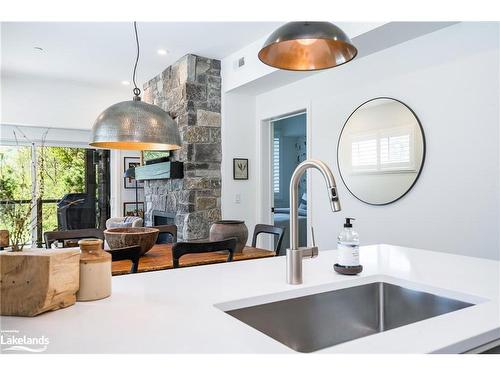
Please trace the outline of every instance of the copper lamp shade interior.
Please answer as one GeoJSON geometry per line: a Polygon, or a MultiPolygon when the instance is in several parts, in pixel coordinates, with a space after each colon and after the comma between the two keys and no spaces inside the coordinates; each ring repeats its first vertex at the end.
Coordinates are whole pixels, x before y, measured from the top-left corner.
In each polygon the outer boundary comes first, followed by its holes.
{"type": "Polygon", "coordinates": [[[258,55],[259,59],[264,63],[273,67],[286,70],[305,71],[317,70],[330,68],[341,65],[350,61],[357,55],[357,50],[348,37],[341,29],[329,22],[291,22],[282,26],[272,33],[265,43],[258,55]]]}
{"type": "Polygon", "coordinates": [[[169,114],[157,106],[146,103],[134,98],[134,100],[121,102],[113,105],[101,113],[96,120],[93,126],[92,131],[93,138],[90,145],[99,148],[133,150],[178,150],[181,146],[180,134],[176,122],[171,118],[169,114]]]}

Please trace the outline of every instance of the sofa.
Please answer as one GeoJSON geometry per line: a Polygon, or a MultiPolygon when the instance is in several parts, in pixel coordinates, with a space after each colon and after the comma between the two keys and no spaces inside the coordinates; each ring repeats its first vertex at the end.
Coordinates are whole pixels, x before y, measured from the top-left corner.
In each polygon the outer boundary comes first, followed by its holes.
{"type": "Polygon", "coordinates": [[[119,217],[109,218],[106,222],[106,227],[107,229],[123,227],[142,227],[143,225],[143,219],[137,216],[126,216],[124,217],[119,217]]]}

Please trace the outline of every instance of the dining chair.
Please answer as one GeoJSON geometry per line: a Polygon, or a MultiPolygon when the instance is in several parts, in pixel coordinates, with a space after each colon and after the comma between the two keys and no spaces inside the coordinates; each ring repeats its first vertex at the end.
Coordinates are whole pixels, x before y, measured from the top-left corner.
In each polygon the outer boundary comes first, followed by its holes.
{"type": "Polygon", "coordinates": [[[44,233],[45,248],[50,249],[52,244],[57,241],[72,240],[78,240],[88,238],[95,238],[103,240],[104,244],[104,235],[103,230],[95,228],[90,228],[86,229],[80,229],[60,231],[49,231],[44,233]]]}
{"type": "Polygon", "coordinates": [[[110,250],[110,249],[104,250],[109,253],[112,257],[112,261],[130,260],[132,263],[130,273],[137,273],[140,259],[141,255],[141,246],[131,246],[129,247],[119,248],[110,250]]]}
{"type": "Polygon", "coordinates": [[[271,234],[278,237],[277,243],[275,249],[275,256],[283,255],[281,251],[281,246],[285,231],[285,228],[278,227],[270,225],[264,224],[257,224],[254,230],[252,243],[252,247],[256,247],[257,238],[259,234],[263,233],[267,234],[271,234]]]}
{"type": "Polygon", "coordinates": [[[177,226],[175,225],[159,225],[155,226],[151,226],[154,228],[159,229],[159,233],[158,238],[156,242],[157,244],[166,243],[176,243],[177,241],[177,226]]]}
{"type": "Polygon", "coordinates": [[[233,259],[237,244],[237,239],[233,237],[228,239],[220,241],[198,242],[178,242],[173,245],[172,250],[173,268],[179,268],[179,259],[184,255],[188,254],[207,253],[221,251],[228,251],[227,262],[231,262],[233,259]]]}

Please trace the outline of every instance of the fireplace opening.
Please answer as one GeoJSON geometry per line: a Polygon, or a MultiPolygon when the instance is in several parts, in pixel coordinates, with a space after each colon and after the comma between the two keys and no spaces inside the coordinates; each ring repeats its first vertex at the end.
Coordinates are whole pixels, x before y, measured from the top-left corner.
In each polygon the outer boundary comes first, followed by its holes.
{"type": "MultiPolygon", "coordinates": [[[[152,218],[153,226],[164,225],[175,225],[175,221],[176,215],[175,213],[170,213],[163,211],[153,210],[152,214],[152,218]]],[[[173,239],[171,235],[167,233],[160,233],[158,237],[157,243],[172,243],[173,239]]]]}

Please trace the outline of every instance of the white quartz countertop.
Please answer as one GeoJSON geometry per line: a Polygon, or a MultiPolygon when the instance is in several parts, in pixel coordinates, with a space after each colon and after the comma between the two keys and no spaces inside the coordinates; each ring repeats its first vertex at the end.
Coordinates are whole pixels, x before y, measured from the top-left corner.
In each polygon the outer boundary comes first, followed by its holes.
{"type": "Polygon", "coordinates": [[[256,297],[261,302],[277,299],[276,293],[290,297],[337,289],[378,281],[385,281],[447,297],[474,303],[474,306],[320,350],[326,353],[458,353],[467,351],[500,338],[500,311],[499,307],[500,273],[500,262],[483,259],[388,245],[361,246],[360,257],[364,270],[359,276],[345,276],[334,273],[333,268],[336,258],[336,251],[320,251],[318,258],[304,260],[304,284],[297,286],[287,285],[285,281],[285,257],[270,258],[113,277],[111,298],[91,302],[78,302],[70,307],[31,318],[1,317],[1,329],[32,337],[44,336],[49,339],[46,352],[55,353],[293,353],[293,350],[225,313],[219,308],[238,304],[237,300],[256,297]]]}

